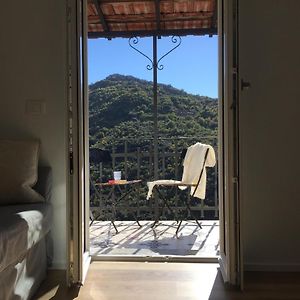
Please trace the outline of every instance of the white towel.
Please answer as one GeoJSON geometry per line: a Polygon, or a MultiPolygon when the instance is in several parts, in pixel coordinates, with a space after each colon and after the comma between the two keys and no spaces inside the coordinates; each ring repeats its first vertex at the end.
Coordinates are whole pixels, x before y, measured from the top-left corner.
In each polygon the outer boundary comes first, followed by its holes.
{"type": "MultiPolygon", "coordinates": [[[[155,185],[170,185],[174,183],[181,183],[183,184],[188,183],[197,184],[200,175],[204,160],[206,151],[208,148],[208,153],[206,161],[200,182],[194,196],[201,199],[205,199],[206,187],[206,167],[213,167],[216,162],[214,149],[209,145],[197,143],[188,148],[184,160],[183,165],[184,167],[182,179],[181,181],[169,180],[158,180],[150,182],[147,182],[148,188],[147,200],[151,197],[153,189],[155,185]]],[[[191,187],[191,195],[192,195],[196,187],[191,187]]],[[[185,189],[188,187],[179,186],[180,189],[185,189]]]]}
{"type": "Polygon", "coordinates": [[[148,189],[147,200],[150,199],[150,198],[152,194],[153,189],[155,186],[156,185],[171,185],[175,183],[182,183],[181,181],[171,180],[155,180],[157,181],[147,182],[148,189]]]}
{"type": "MultiPolygon", "coordinates": [[[[186,182],[194,184],[197,184],[201,171],[204,162],[206,150],[208,149],[208,153],[204,167],[200,182],[194,195],[196,197],[201,199],[205,199],[206,187],[206,167],[213,167],[216,163],[215,152],[212,146],[204,144],[198,142],[188,148],[184,160],[183,164],[184,168],[183,171],[182,182],[186,182]]],[[[194,192],[196,187],[191,187],[191,196],[194,192]]],[[[186,189],[186,187],[179,187],[181,190],[186,189]]]]}

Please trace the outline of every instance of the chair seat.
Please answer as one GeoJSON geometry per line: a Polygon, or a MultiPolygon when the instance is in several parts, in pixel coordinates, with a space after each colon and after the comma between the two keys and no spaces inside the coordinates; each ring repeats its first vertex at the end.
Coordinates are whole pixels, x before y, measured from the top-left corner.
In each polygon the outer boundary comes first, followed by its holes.
{"type": "Polygon", "coordinates": [[[196,183],[187,183],[182,181],[172,180],[157,180],[155,181],[147,182],[148,188],[147,200],[151,198],[153,188],[156,186],[168,186],[185,187],[194,187],[198,184],[196,183]]]}
{"type": "Polygon", "coordinates": [[[155,180],[157,181],[147,182],[149,183],[153,183],[154,185],[167,186],[195,186],[198,184],[196,183],[189,183],[181,181],[173,180],[155,180]]]}

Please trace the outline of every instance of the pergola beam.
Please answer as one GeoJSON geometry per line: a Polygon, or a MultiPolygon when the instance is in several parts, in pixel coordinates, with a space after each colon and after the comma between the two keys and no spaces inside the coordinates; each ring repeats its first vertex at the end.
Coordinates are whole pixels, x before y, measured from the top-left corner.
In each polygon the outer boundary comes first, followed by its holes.
{"type": "MultiPolygon", "coordinates": [[[[171,13],[162,15],[161,16],[159,12],[159,17],[154,14],[141,14],[137,15],[133,14],[129,14],[125,16],[120,17],[119,15],[106,15],[106,22],[111,23],[118,23],[135,22],[140,23],[155,22],[160,25],[158,30],[160,30],[160,26],[161,22],[184,21],[198,21],[205,20],[213,18],[206,13],[201,13],[197,14],[193,13],[183,13],[179,14],[171,13]]],[[[99,16],[90,16],[89,19],[89,24],[97,24],[99,21],[99,16]]]]}
{"type": "MultiPolygon", "coordinates": [[[[153,23],[157,24],[157,22],[151,18],[143,18],[145,19],[140,18],[140,19],[131,19],[126,20],[114,19],[110,19],[109,23],[112,24],[136,24],[149,23],[153,23]]],[[[162,22],[177,22],[200,21],[208,19],[212,18],[210,17],[205,17],[200,18],[196,17],[185,19],[180,18],[176,17],[172,17],[174,18],[166,19],[162,20],[162,22]]],[[[158,28],[157,31],[161,31],[161,28],[158,28]]],[[[92,25],[98,23],[89,23],[92,25]]]]}
{"type": "Polygon", "coordinates": [[[218,9],[217,0],[215,0],[215,3],[213,15],[211,21],[212,22],[211,27],[217,28],[217,23],[218,13],[218,9]]]}
{"type": "Polygon", "coordinates": [[[156,23],[156,29],[159,31],[161,28],[160,23],[161,25],[160,18],[160,0],[154,0],[155,2],[155,7],[156,23]]]}
{"type": "MultiPolygon", "coordinates": [[[[101,3],[104,4],[111,4],[126,3],[131,3],[134,1],[132,0],[101,0],[101,3]]],[[[154,0],[141,0],[138,2],[151,2],[154,0]]],[[[87,2],[93,3],[94,0],[90,0],[87,2]]]]}
{"type": "MultiPolygon", "coordinates": [[[[153,2],[153,0],[122,0],[101,0],[101,3],[104,4],[110,4],[127,3],[132,3],[133,1],[138,2],[153,2]]],[[[174,3],[177,3],[186,2],[186,0],[173,0],[174,3]]],[[[170,0],[161,0],[161,2],[170,2],[170,0]]],[[[89,0],[89,3],[93,3],[94,0],[89,0]]],[[[208,0],[197,0],[200,1],[206,2],[208,0]]]]}
{"type": "Polygon", "coordinates": [[[206,29],[200,28],[202,29],[181,29],[171,30],[173,29],[167,30],[151,30],[129,31],[121,31],[99,32],[89,32],[88,37],[89,38],[119,38],[117,37],[124,38],[128,38],[133,36],[146,37],[152,37],[153,35],[160,36],[171,36],[175,35],[179,36],[194,35],[215,35],[217,34],[217,30],[216,28],[210,29],[212,28],[206,29]]]}
{"type": "Polygon", "coordinates": [[[104,16],[104,15],[100,6],[98,0],[92,0],[95,7],[101,23],[103,27],[104,32],[109,32],[109,28],[104,16]]]}

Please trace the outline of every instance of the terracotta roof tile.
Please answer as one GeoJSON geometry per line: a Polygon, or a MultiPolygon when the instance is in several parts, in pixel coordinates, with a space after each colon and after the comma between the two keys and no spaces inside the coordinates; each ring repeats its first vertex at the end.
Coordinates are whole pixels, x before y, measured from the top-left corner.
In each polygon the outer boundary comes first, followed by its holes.
{"type": "Polygon", "coordinates": [[[203,34],[215,34],[217,30],[216,25],[216,6],[217,0],[143,0],[89,0],[87,9],[88,17],[88,31],[90,37],[111,37],[139,35],[151,35],[155,34],[164,35],[203,34]],[[159,11],[156,11],[156,1],[159,1],[159,11]]]}

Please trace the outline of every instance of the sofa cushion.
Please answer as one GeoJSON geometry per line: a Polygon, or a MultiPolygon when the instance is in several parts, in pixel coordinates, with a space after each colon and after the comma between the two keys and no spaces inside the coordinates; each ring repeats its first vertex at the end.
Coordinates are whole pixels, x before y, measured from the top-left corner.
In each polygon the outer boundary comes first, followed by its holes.
{"type": "Polygon", "coordinates": [[[39,141],[35,140],[0,140],[0,172],[1,176],[0,185],[0,204],[3,205],[7,204],[26,203],[41,202],[45,200],[41,195],[32,188],[36,183],[38,174],[37,174],[39,151],[39,141]]]}

